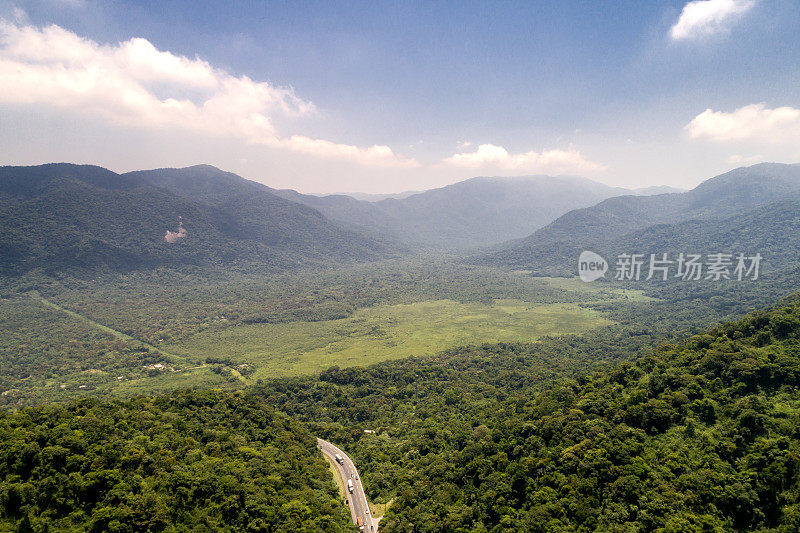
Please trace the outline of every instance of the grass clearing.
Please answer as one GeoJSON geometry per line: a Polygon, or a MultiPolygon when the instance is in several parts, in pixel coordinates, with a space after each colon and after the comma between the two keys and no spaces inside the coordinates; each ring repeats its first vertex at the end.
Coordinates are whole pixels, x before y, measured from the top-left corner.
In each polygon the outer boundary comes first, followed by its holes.
{"type": "Polygon", "coordinates": [[[234,389],[239,388],[234,380],[227,380],[222,377],[211,372],[206,365],[177,372],[162,372],[154,376],[145,376],[118,382],[112,382],[98,388],[98,392],[112,394],[122,397],[129,397],[137,395],[158,394],[164,394],[176,389],[185,388],[218,389],[234,389]]]}
{"type": "Polygon", "coordinates": [[[618,284],[613,284],[606,282],[596,282],[588,283],[581,280],[577,277],[568,278],[558,277],[536,277],[535,279],[540,280],[555,288],[582,293],[586,295],[587,303],[591,300],[592,295],[617,299],[635,301],[655,301],[656,299],[645,295],[643,291],[634,289],[629,289],[622,287],[618,284]]]}
{"type": "Polygon", "coordinates": [[[287,323],[242,325],[215,332],[202,332],[163,348],[170,352],[201,363],[207,357],[226,357],[238,364],[248,363],[256,369],[247,380],[315,373],[335,365],[342,367],[367,365],[386,360],[434,353],[454,346],[487,342],[530,342],[543,336],[579,333],[612,323],[598,312],[575,304],[531,304],[519,300],[503,299],[490,304],[462,303],[451,300],[428,300],[409,304],[383,305],[359,309],[349,318],[313,322],[301,321],[287,323]]]}
{"type": "Polygon", "coordinates": [[[386,503],[382,504],[369,502],[370,511],[374,519],[379,520],[382,518],[394,502],[394,497],[386,503]]]}

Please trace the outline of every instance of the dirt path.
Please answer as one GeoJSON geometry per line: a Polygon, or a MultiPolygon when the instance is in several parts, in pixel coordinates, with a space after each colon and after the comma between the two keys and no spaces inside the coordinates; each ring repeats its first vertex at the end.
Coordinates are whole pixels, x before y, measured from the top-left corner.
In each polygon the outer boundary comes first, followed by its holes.
{"type": "MultiPolygon", "coordinates": [[[[184,357],[169,353],[162,350],[157,347],[95,321],[85,316],[71,310],[64,308],[40,295],[37,291],[31,291],[27,293],[29,297],[52,309],[59,311],[79,320],[83,321],[104,332],[117,338],[157,353],[164,357],[168,361],[176,364],[187,365],[197,364],[188,360],[184,357]]],[[[198,368],[207,365],[200,365],[198,368]]]]}

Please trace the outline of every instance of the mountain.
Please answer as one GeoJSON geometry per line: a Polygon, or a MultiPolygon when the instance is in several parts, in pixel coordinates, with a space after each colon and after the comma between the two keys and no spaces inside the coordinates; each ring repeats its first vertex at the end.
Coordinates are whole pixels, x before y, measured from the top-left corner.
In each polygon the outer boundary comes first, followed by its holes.
{"type": "Polygon", "coordinates": [[[569,212],[528,237],[524,242],[534,244],[562,240],[595,239],[617,236],[658,223],[670,223],[697,218],[701,219],[727,216],[745,212],[753,208],[784,198],[786,194],[800,189],[800,164],[791,165],[764,163],[750,167],[742,167],[705,181],[692,190],[682,193],[663,194],[651,196],[620,196],[606,200],[594,206],[569,212]]]}
{"type": "MultiPolygon", "coordinates": [[[[355,192],[347,193],[343,192],[333,193],[333,195],[342,195],[349,196],[358,200],[362,200],[371,202],[375,202],[387,199],[403,199],[415,194],[418,194],[425,191],[416,190],[411,191],[405,191],[398,193],[386,193],[382,194],[376,193],[367,193],[355,192]]],[[[327,194],[318,194],[315,196],[330,196],[327,194]]]]}
{"type": "Polygon", "coordinates": [[[526,238],[510,243],[501,249],[473,258],[476,263],[528,268],[544,273],[574,274],[574,262],[581,250],[590,249],[612,255],[616,253],[685,251],[698,250],[721,251],[730,246],[773,248],[777,236],[785,233],[786,250],[778,253],[783,264],[789,259],[796,217],[800,210],[800,165],[785,165],[769,163],[740,168],[705,181],[691,191],[643,197],[621,196],[603,201],[593,207],[571,211],[526,238]],[[685,249],[677,250],[679,242],[685,249]]]}
{"type": "Polygon", "coordinates": [[[385,245],[333,224],[317,211],[274,195],[269,188],[208,166],[135,172],[121,175],[95,165],[49,164],[30,167],[0,167],[0,271],[17,274],[36,268],[57,271],[77,268],[125,270],[163,266],[195,265],[253,266],[270,270],[290,268],[302,264],[379,258],[391,252],[385,245]]]}
{"type": "Polygon", "coordinates": [[[319,211],[308,206],[276,195],[272,189],[260,183],[245,179],[233,173],[222,171],[210,165],[200,165],[177,169],[160,169],[130,172],[124,176],[167,190],[180,197],[207,205],[222,211],[231,213],[236,217],[241,239],[256,239],[272,245],[293,248],[311,253],[331,254],[335,257],[374,255],[374,251],[381,251],[382,245],[368,241],[363,236],[330,223],[319,211]]]}
{"type": "Polygon", "coordinates": [[[369,202],[342,195],[315,196],[302,194],[289,190],[274,191],[277,195],[316,208],[331,220],[362,229],[387,240],[418,247],[455,249],[490,245],[527,235],[570,210],[593,205],[606,198],[631,192],[625,189],[614,188],[583,178],[573,177],[524,176],[515,178],[477,177],[444,187],[402,197],[369,202]]]}
{"type": "Polygon", "coordinates": [[[762,271],[772,271],[800,266],[800,259],[797,252],[800,248],[800,193],[796,193],[789,198],[763,206],[742,214],[729,217],[700,220],[695,219],[673,224],[658,224],[615,238],[604,240],[567,240],[548,242],[531,246],[517,246],[472,258],[475,263],[533,270],[536,274],[566,276],[575,275],[578,255],[584,250],[592,250],[606,259],[613,270],[616,256],[623,254],[641,254],[649,260],[650,254],[660,255],[667,252],[673,260],[680,253],[743,253],[747,255],[759,253],[763,256],[762,271]]]}
{"type": "Polygon", "coordinates": [[[638,196],[649,196],[658,194],[679,193],[686,192],[686,190],[684,189],[664,185],[660,186],[651,186],[633,189],[631,193],[638,196]]]}

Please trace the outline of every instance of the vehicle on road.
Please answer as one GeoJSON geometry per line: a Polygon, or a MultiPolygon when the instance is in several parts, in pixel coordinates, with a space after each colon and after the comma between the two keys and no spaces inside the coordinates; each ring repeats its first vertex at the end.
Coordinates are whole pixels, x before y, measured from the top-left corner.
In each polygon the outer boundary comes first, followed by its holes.
{"type": "Polygon", "coordinates": [[[357,525],[359,526],[359,530],[362,531],[364,531],[364,523],[361,517],[357,517],[357,525]]]}
{"type": "Polygon", "coordinates": [[[352,494],[354,491],[354,487],[353,482],[351,479],[347,481],[348,491],[352,494]]]}
{"type": "Polygon", "coordinates": [[[335,454],[335,458],[336,462],[343,466],[344,462],[344,461],[341,455],[337,454],[335,454]]]}

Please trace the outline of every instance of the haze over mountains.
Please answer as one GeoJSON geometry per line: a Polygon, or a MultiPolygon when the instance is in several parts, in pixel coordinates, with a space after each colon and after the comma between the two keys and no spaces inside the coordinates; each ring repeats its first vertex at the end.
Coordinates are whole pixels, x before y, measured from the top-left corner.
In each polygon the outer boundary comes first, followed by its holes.
{"type": "MultiPolygon", "coordinates": [[[[800,165],[763,164],[735,170],[708,180],[691,191],[646,195],[665,190],[661,187],[630,191],[577,177],[526,176],[513,178],[477,177],[438,189],[374,201],[359,200],[345,195],[314,196],[270,187],[206,165],[175,169],[146,170],[120,174],[91,165],[51,164],[34,167],[0,167],[0,269],[15,274],[34,269],[106,268],[123,270],[169,266],[216,266],[278,270],[307,265],[373,260],[421,250],[463,250],[513,241],[489,254],[474,258],[474,262],[525,268],[563,274],[576,250],[591,245],[614,249],[658,235],[682,242],[705,234],[701,224],[680,224],[692,220],[724,219],[747,214],[759,228],[768,225],[770,217],[793,215],[793,194],[800,190],[800,165]],[[778,201],[785,202],[773,208],[764,207],[778,201]],[[657,224],[678,225],[648,229],[657,224]]],[[[782,227],[793,228],[791,220],[783,220],[782,227]]],[[[734,222],[717,222],[720,227],[730,227],[734,222]]],[[[724,242],[722,234],[714,242],[724,242]]]]}
{"type": "Polygon", "coordinates": [[[609,199],[594,206],[565,214],[527,238],[524,242],[537,244],[565,239],[579,240],[589,238],[594,240],[620,235],[655,224],[676,222],[693,218],[704,219],[744,213],[751,209],[783,198],[800,187],[800,165],[789,165],[766,163],[748,167],[739,168],[705,181],[688,192],[649,196],[620,196],[609,199]]]}
{"type": "Polygon", "coordinates": [[[301,194],[291,190],[274,191],[279,195],[315,208],[332,220],[357,227],[380,238],[417,247],[456,249],[490,245],[527,235],[568,211],[593,205],[604,199],[623,194],[649,194],[648,190],[633,191],[616,187],[611,187],[580,177],[521,176],[512,178],[494,177],[476,177],[444,187],[409,195],[369,202],[342,195],[315,196],[301,194]]]}
{"type": "Polygon", "coordinates": [[[349,196],[358,200],[362,200],[372,202],[376,202],[387,199],[402,199],[412,195],[420,193],[425,191],[419,190],[412,190],[396,193],[387,193],[383,194],[375,193],[349,192],[323,193],[313,195],[321,197],[328,196],[349,196]]]}
{"type": "Polygon", "coordinates": [[[652,253],[705,251],[770,252],[775,266],[784,266],[797,261],[796,252],[800,243],[797,229],[800,216],[800,164],[793,165],[766,163],[737,169],[705,181],[688,192],[644,197],[624,196],[608,199],[592,207],[569,212],[524,239],[506,244],[502,249],[473,258],[476,263],[531,269],[538,273],[566,275],[574,274],[574,261],[581,250],[589,248],[612,256],[618,253],[652,253]]]}

